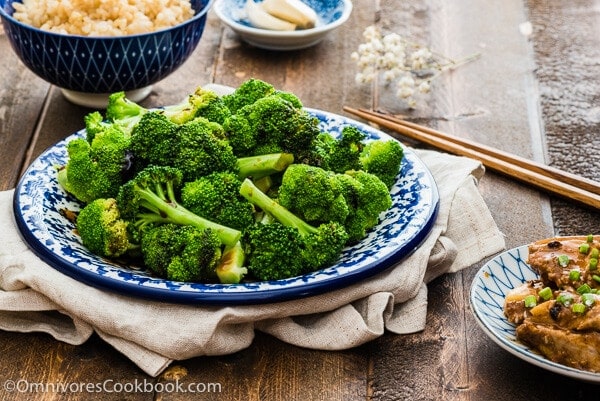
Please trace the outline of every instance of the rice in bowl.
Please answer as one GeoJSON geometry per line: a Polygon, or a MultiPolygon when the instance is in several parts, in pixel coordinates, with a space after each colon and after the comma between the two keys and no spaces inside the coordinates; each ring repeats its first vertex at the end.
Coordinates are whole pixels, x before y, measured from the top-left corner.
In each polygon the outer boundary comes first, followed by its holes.
{"type": "Polygon", "coordinates": [[[190,0],[23,0],[22,4],[14,1],[13,6],[15,10],[13,16],[16,20],[40,29],[62,34],[67,34],[87,36],[115,36],[141,34],[171,27],[190,19],[194,14],[190,0]]]}

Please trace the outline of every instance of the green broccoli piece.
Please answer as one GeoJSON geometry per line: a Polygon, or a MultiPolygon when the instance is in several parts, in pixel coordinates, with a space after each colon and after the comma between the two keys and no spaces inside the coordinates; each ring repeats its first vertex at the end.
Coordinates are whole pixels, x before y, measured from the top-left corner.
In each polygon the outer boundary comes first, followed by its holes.
{"type": "Polygon", "coordinates": [[[201,116],[179,126],[176,132],[176,146],[172,150],[174,156],[173,161],[170,165],[180,169],[183,173],[185,182],[215,171],[228,171],[237,172],[238,168],[237,159],[229,143],[224,137],[222,126],[216,123],[209,121],[201,116]]]}
{"type": "Polygon", "coordinates": [[[322,223],[317,227],[311,225],[291,212],[276,201],[268,196],[257,188],[250,179],[245,179],[242,183],[240,190],[241,195],[263,211],[269,214],[282,224],[289,227],[295,228],[298,232],[302,240],[300,253],[298,255],[302,262],[303,267],[303,271],[307,272],[316,270],[332,264],[337,261],[348,239],[348,235],[345,230],[342,224],[335,222],[322,223]]]}
{"type": "Polygon", "coordinates": [[[337,174],[336,177],[338,181],[344,188],[343,192],[349,208],[349,214],[343,224],[349,236],[348,243],[358,242],[366,236],[367,231],[379,223],[379,218],[381,213],[389,209],[392,205],[392,199],[387,186],[376,175],[360,170],[352,170],[342,174],[337,174]]]}
{"type": "Polygon", "coordinates": [[[144,265],[151,271],[160,277],[171,280],[187,282],[198,282],[213,281],[217,279],[216,270],[222,255],[221,242],[216,233],[211,228],[201,229],[193,226],[172,224],[169,223],[150,227],[144,230],[141,237],[141,249],[144,265]]]}
{"type": "Polygon", "coordinates": [[[319,135],[318,120],[310,115],[303,109],[295,107],[293,103],[277,95],[271,95],[259,99],[253,103],[240,108],[235,114],[225,120],[223,127],[235,154],[240,157],[269,153],[277,153],[281,152],[290,153],[297,157],[302,157],[312,146],[314,140],[319,135]]]}
{"type": "Polygon", "coordinates": [[[81,239],[84,246],[93,253],[100,256],[111,258],[115,258],[123,256],[136,247],[130,240],[128,229],[128,222],[122,219],[115,198],[99,198],[84,206],[77,215],[76,224],[77,231],[81,239]]]}
{"type": "Polygon", "coordinates": [[[215,172],[184,184],[181,193],[181,204],[190,211],[202,217],[215,222],[235,229],[243,230],[254,223],[254,206],[239,194],[239,190],[241,185],[241,181],[236,174],[228,172],[215,172]]]}
{"type": "Polygon", "coordinates": [[[374,141],[368,142],[362,151],[360,157],[361,169],[377,176],[384,182],[390,190],[395,183],[399,173],[403,157],[403,149],[399,142],[395,140],[387,140],[379,139],[374,141]]]}
{"type": "Polygon", "coordinates": [[[302,239],[297,229],[275,221],[268,224],[257,222],[244,231],[242,242],[246,256],[248,272],[258,280],[265,281],[285,279],[303,274],[306,269],[300,256],[302,251],[302,239]]]}
{"type": "Polygon", "coordinates": [[[216,273],[220,283],[227,284],[236,284],[240,282],[248,272],[247,266],[245,268],[246,256],[241,242],[237,242],[234,246],[225,246],[221,259],[216,269],[216,273]]]}
{"type": "Polygon", "coordinates": [[[323,222],[333,221],[344,223],[349,213],[349,208],[344,195],[344,188],[338,180],[335,173],[318,167],[304,164],[291,164],[284,173],[278,191],[278,200],[281,205],[309,223],[319,224],[323,222]]]}
{"type": "Polygon", "coordinates": [[[98,198],[105,198],[116,197],[122,183],[126,182],[133,174],[133,164],[129,138],[119,129],[112,125],[108,124],[99,129],[92,136],[91,142],[84,138],[77,138],[69,141],[66,147],[68,157],[66,164],[59,169],[57,178],[60,185],[69,193],[82,202],[88,203],[98,198]]]}
{"type": "Polygon", "coordinates": [[[130,133],[137,124],[143,115],[149,111],[145,108],[127,98],[125,91],[119,91],[109,95],[106,111],[106,116],[107,120],[117,125],[126,133],[130,133]]]}
{"type": "Polygon", "coordinates": [[[348,125],[343,127],[339,138],[335,138],[327,133],[320,133],[316,140],[308,158],[303,162],[313,165],[338,173],[343,173],[349,170],[357,170],[362,168],[360,161],[360,156],[365,146],[366,134],[356,127],[348,125]]]}
{"type": "Polygon", "coordinates": [[[196,107],[195,117],[203,117],[212,122],[223,124],[226,118],[227,118],[232,114],[222,97],[216,94],[214,91],[198,88],[193,96],[188,101],[196,107]]]}
{"type": "Polygon", "coordinates": [[[178,125],[169,120],[165,115],[156,111],[151,111],[144,115],[133,129],[131,135],[131,149],[135,156],[135,161],[136,169],[140,170],[149,165],[171,165],[174,157],[174,150],[178,146],[176,133],[178,128],[178,125]]]}
{"type": "Polygon", "coordinates": [[[142,230],[147,226],[170,223],[182,225],[190,225],[203,230],[209,228],[214,231],[223,244],[232,246],[241,238],[241,232],[232,228],[221,225],[201,217],[184,208],[176,198],[176,192],[182,183],[182,172],[175,168],[164,166],[151,166],[139,172],[133,179],[121,186],[117,199],[119,209],[124,219],[133,223],[135,229],[142,230]]]}
{"type": "MultiPolygon", "coordinates": [[[[204,89],[199,87],[192,93],[188,95],[186,99],[179,103],[166,106],[155,110],[162,114],[170,121],[176,124],[183,124],[194,119],[199,116],[203,116],[219,124],[223,122],[225,118],[231,114],[229,109],[218,95],[212,91],[204,89]]],[[[131,132],[143,116],[152,110],[146,108],[139,104],[128,99],[124,90],[110,94],[106,110],[106,116],[108,120],[118,125],[126,132],[131,132]]]]}
{"type": "Polygon", "coordinates": [[[225,95],[221,98],[232,114],[238,113],[236,112],[243,107],[251,104],[261,98],[274,94],[276,91],[273,85],[259,79],[251,78],[238,86],[233,93],[225,95]]]}
{"type": "Polygon", "coordinates": [[[242,179],[250,177],[255,181],[262,178],[284,172],[294,161],[294,155],[287,153],[274,153],[266,154],[267,153],[254,156],[243,157],[237,158],[238,174],[237,172],[238,177],[242,179]]]}

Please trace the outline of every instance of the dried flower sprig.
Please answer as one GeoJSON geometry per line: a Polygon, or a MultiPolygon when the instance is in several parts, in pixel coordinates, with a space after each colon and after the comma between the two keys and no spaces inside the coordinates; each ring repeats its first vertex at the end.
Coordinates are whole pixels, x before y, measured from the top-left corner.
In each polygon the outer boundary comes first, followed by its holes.
{"type": "Polygon", "coordinates": [[[457,61],[435,52],[428,48],[406,40],[396,33],[390,33],[383,36],[376,26],[369,26],[364,30],[363,35],[365,42],[359,45],[358,49],[351,54],[351,58],[356,64],[358,68],[355,78],[356,84],[370,84],[377,78],[381,76],[385,83],[389,85],[395,84],[395,95],[400,99],[405,100],[409,108],[416,108],[417,102],[414,96],[418,93],[429,93],[432,80],[444,72],[476,59],[479,53],[457,61]]]}

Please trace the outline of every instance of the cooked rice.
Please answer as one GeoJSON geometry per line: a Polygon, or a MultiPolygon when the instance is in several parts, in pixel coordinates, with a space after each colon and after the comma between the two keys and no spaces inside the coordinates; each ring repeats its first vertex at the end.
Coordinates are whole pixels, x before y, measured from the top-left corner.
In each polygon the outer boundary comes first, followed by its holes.
{"type": "Polygon", "coordinates": [[[74,34],[88,36],[110,36],[127,35],[151,32],[173,26],[191,18],[194,14],[190,0],[23,0],[22,3],[13,3],[15,11],[13,17],[19,21],[41,29],[64,34],[74,34]]]}

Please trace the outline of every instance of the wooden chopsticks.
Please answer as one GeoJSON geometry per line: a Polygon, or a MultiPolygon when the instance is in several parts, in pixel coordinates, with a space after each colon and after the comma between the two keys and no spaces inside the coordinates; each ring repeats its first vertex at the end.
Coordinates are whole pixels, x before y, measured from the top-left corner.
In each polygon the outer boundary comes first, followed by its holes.
{"type": "Polygon", "coordinates": [[[489,169],[511,177],[541,189],[595,208],[600,208],[600,183],[515,155],[481,144],[469,140],[456,137],[395,117],[386,114],[365,109],[357,109],[345,106],[343,110],[397,133],[447,152],[476,159],[489,169]]]}

